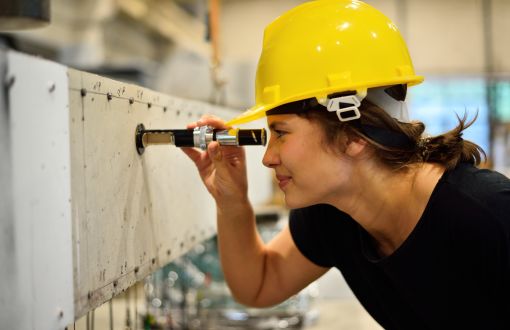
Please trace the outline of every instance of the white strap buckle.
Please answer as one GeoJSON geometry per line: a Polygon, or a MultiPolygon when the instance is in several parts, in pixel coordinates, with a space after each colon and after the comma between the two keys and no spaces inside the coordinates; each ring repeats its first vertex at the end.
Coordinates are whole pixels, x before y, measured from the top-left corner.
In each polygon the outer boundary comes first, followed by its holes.
{"type": "Polygon", "coordinates": [[[327,106],[327,110],[331,112],[336,112],[337,116],[341,122],[344,122],[359,119],[361,116],[360,112],[358,108],[361,103],[356,95],[348,95],[344,96],[341,96],[329,99],[327,106]]]}

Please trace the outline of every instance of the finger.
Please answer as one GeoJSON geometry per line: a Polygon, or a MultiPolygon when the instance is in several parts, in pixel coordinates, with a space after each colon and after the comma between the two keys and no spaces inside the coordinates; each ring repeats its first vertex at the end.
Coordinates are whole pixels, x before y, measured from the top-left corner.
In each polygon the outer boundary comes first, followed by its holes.
{"type": "Polygon", "coordinates": [[[224,120],[216,116],[208,114],[204,114],[197,122],[192,122],[187,124],[186,127],[188,129],[193,129],[197,127],[204,126],[210,126],[216,128],[224,129],[228,128],[225,124],[224,120]]]}
{"type": "Polygon", "coordinates": [[[216,142],[211,142],[208,147],[207,151],[210,159],[214,164],[215,168],[222,173],[227,173],[245,162],[245,157],[244,148],[229,146],[221,146],[216,142]]]}
{"type": "Polygon", "coordinates": [[[217,119],[221,120],[221,118],[217,116],[212,114],[206,113],[201,116],[201,119],[205,119],[203,120],[210,119],[217,119]]]}
{"type": "Polygon", "coordinates": [[[186,126],[187,129],[193,129],[198,126],[197,122],[190,122],[192,123],[188,123],[186,126]]]}
{"type": "Polygon", "coordinates": [[[207,152],[202,152],[196,149],[192,148],[181,148],[186,155],[193,161],[199,172],[201,176],[207,175],[206,174],[207,169],[211,166],[212,162],[207,152]]]}
{"type": "Polygon", "coordinates": [[[195,164],[197,164],[201,161],[202,157],[202,152],[194,148],[188,147],[183,147],[179,149],[181,149],[195,164]]]}
{"type": "Polygon", "coordinates": [[[225,125],[225,121],[218,117],[209,115],[204,115],[197,123],[198,126],[206,126],[204,125],[210,126],[215,128],[224,129],[228,128],[229,127],[225,125]]]}
{"type": "Polygon", "coordinates": [[[207,151],[211,160],[215,163],[215,165],[219,164],[221,167],[222,155],[222,151],[220,150],[220,146],[218,142],[210,142],[208,146],[207,151]]]}
{"type": "Polygon", "coordinates": [[[201,126],[207,125],[207,122],[212,119],[218,119],[219,121],[219,118],[215,116],[207,114],[205,114],[201,116],[201,117],[198,121],[189,123],[187,124],[187,128],[193,128],[201,126]]]}
{"type": "Polygon", "coordinates": [[[221,147],[222,151],[222,157],[229,163],[233,165],[237,165],[238,162],[244,162],[245,158],[245,150],[243,147],[231,146],[223,146],[221,147]]]}

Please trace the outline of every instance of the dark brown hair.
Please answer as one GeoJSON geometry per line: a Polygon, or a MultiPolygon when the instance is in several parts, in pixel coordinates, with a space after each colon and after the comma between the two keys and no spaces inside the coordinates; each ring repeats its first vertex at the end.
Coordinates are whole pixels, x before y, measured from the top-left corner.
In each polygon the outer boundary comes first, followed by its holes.
{"type": "Polygon", "coordinates": [[[467,113],[462,117],[457,116],[458,124],[455,128],[443,134],[430,137],[424,137],[425,124],[418,121],[407,123],[400,122],[393,118],[384,110],[367,100],[363,100],[359,109],[361,114],[360,119],[346,122],[340,122],[335,112],[328,112],[324,107],[310,110],[297,115],[317,123],[322,127],[325,134],[325,145],[332,150],[340,150],[343,137],[351,138],[360,137],[367,141],[372,148],[377,159],[390,168],[397,170],[404,169],[409,165],[424,162],[443,164],[447,169],[451,169],[461,162],[467,162],[478,166],[481,161],[486,159],[486,155],[482,148],[475,144],[462,138],[463,131],[474,123],[476,116],[468,122],[467,113]],[[368,136],[364,130],[365,126],[387,131],[407,139],[409,143],[396,147],[390,147],[368,136]]]}

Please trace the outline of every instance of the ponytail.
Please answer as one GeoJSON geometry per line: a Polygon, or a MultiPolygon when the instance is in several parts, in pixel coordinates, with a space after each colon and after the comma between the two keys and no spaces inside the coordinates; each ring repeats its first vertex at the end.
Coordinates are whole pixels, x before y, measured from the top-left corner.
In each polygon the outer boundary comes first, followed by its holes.
{"type": "Polygon", "coordinates": [[[465,162],[477,165],[486,160],[486,154],[482,148],[474,143],[462,138],[463,131],[472,125],[477,120],[478,113],[472,120],[468,121],[466,112],[461,119],[457,114],[458,125],[453,129],[443,134],[432,137],[421,138],[417,145],[420,154],[423,161],[442,164],[448,169],[454,168],[460,163],[465,162]]]}

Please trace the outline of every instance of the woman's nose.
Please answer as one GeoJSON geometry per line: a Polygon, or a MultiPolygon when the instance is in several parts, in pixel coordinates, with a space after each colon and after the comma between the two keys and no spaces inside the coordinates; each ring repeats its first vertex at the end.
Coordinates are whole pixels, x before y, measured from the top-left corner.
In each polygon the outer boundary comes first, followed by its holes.
{"type": "Polygon", "coordinates": [[[263,158],[262,162],[266,167],[273,168],[279,164],[279,157],[272,143],[270,142],[269,142],[263,158]]]}

